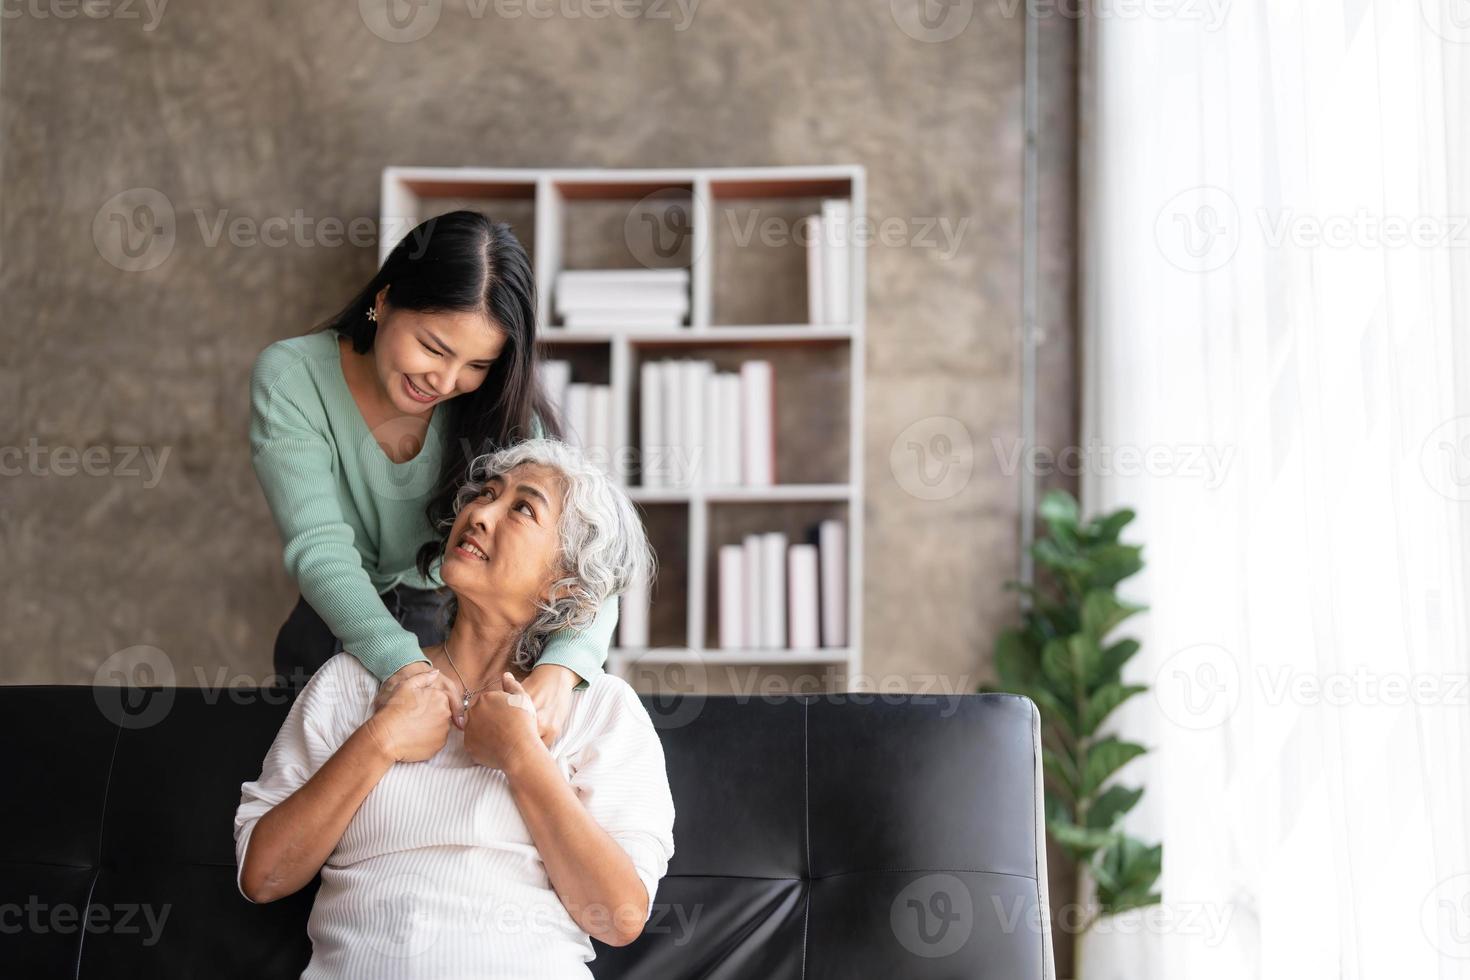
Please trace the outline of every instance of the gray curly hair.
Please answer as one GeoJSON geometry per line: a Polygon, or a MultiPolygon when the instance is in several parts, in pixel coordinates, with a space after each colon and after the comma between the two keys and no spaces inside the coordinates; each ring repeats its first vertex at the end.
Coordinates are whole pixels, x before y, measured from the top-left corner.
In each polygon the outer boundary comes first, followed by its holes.
{"type": "MultiPolygon", "coordinates": [[[[489,480],[525,463],[542,464],[559,472],[564,496],[558,528],[559,550],[556,560],[558,576],[551,585],[552,602],[538,602],[539,613],[519,639],[512,661],[521,669],[530,669],[539,658],[550,636],[563,628],[583,629],[590,624],[605,601],[641,581],[652,587],[657,564],[642,521],[627,493],[577,447],[555,439],[540,438],[521,441],[498,451],[477,456],[467,468],[468,478],[453,498],[453,514],[439,524],[441,558],[448,544],[453,525],[464,504],[480,496],[489,480]]],[[[453,625],[458,609],[452,590],[445,607],[445,631],[453,625]]]]}

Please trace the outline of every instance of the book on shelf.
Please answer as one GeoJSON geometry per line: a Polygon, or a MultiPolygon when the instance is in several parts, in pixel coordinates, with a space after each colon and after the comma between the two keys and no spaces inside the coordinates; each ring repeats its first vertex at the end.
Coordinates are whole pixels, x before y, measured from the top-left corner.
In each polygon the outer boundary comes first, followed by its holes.
{"type": "Polygon", "coordinates": [[[633,329],[666,330],[681,329],[690,311],[689,272],[686,268],[665,270],[587,270],[563,271],[557,276],[553,305],[554,312],[566,329],[599,329],[618,330],[633,329]]]}
{"type": "Polygon", "coordinates": [[[564,440],[581,448],[593,463],[610,473],[615,453],[612,443],[612,402],[610,385],[571,381],[571,362],[555,359],[542,360],[539,367],[544,392],[564,424],[564,440]]]}
{"type": "Polygon", "coordinates": [[[634,649],[646,649],[649,645],[650,597],[647,582],[640,580],[631,581],[626,590],[619,596],[618,643],[620,647],[634,649]]]}
{"type": "Polygon", "coordinates": [[[789,543],[785,532],[747,533],[740,544],[721,545],[717,553],[717,635],[719,649],[778,649],[803,650],[846,648],[847,595],[845,521],[828,518],[811,527],[807,542],[789,543]]]}
{"type": "Polygon", "coordinates": [[[773,375],[770,361],[744,361],[739,372],[716,372],[712,360],[688,358],[646,361],[639,367],[642,485],[649,488],[682,489],[713,486],[770,486],[774,482],[773,375]]]}
{"type": "Polygon", "coordinates": [[[848,199],[828,199],[823,201],[820,214],[808,216],[807,253],[807,278],[808,318],[811,325],[848,325],[852,318],[852,266],[851,243],[852,205],[848,199]]]}

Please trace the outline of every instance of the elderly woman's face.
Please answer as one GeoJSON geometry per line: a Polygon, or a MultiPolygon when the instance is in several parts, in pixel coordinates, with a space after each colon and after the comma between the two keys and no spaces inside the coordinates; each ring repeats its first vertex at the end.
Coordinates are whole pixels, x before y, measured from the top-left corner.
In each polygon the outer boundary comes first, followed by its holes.
{"type": "Polygon", "coordinates": [[[525,463],[487,482],[480,497],[464,503],[451,530],[440,576],[462,601],[467,599],[488,605],[510,603],[519,608],[508,610],[529,620],[535,615],[535,603],[549,598],[545,590],[554,579],[563,491],[559,470],[541,464],[525,463]]]}

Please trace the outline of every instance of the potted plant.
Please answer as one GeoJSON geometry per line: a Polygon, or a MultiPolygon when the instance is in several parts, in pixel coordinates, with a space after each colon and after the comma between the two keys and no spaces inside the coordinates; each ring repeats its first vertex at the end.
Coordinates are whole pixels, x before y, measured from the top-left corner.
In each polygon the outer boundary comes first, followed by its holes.
{"type": "Polygon", "coordinates": [[[1046,493],[1039,511],[1048,533],[1031,547],[1039,574],[1036,586],[1012,582],[1007,585],[1026,596],[1020,628],[1003,631],[995,646],[995,664],[999,684],[980,689],[1022,694],[1034,701],[1041,715],[1047,828],[1054,841],[1078,863],[1080,895],[1093,894],[1093,910],[1078,930],[1084,934],[1099,918],[1158,903],[1161,896],[1154,890],[1162,865],[1162,845],[1151,846],[1120,831],[1121,817],[1136,805],[1144,790],[1111,781],[1121,767],[1147,750],[1143,746],[1100,732],[1112,712],[1148,686],[1121,682],[1121,669],[1140,648],[1136,639],[1112,637],[1119,624],[1146,607],[1122,601],[1116,594],[1116,584],[1142,569],[1141,547],[1120,542],[1119,535],[1135,514],[1126,508],[1082,522],[1077,501],[1063,490],[1046,493]]]}

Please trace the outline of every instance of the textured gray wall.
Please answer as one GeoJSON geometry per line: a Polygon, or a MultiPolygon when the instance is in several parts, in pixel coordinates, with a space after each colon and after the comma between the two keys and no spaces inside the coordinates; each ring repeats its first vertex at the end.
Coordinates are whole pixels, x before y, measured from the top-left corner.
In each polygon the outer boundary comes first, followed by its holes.
{"type": "MultiPolygon", "coordinates": [[[[6,568],[3,683],[87,682],[110,655],[141,644],[163,649],[192,684],[194,668],[265,677],[275,632],[296,595],[281,569],[279,542],[249,464],[247,380],[253,356],[271,340],[303,332],[342,302],[374,269],[372,245],[335,244],[320,222],[376,216],[384,164],[567,166],[764,165],[857,161],[868,168],[870,217],[900,219],[916,232],[933,221],[936,244],[874,245],[868,255],[866,671],[876,677],[937,675],[967,690],[984,677],[994,634],[1015,615],[1001,584],[1017,569],[1017,478],[1000,463],[1018,435],[1023,25],[1012,4],[979,3],[959,36],[938,43],[910,37],[912,2],[708,0],[691,9],[649,1],[642,17],[533,16],[523,4],[444,4],[428,36],[403,44],[373,34],[356,2],[207,4],[174,0],[158,15],[145,5],[65,19],[34,6],[0,26],[0,239],[5,317],[0,445],[10,448],[0,521],[6,568]],[[160,253],[125,254],[108,200],[137,187],[160,191],[177,217],[173,245],[155,268],[129,270],[160,253]],[[931,446],[938,416],[959,420],[973,469],[944,500],[923,499],[910,440],[931,446]],[[304,244],[211,238],[217,221],[244,218],[251,227],[299,214],[309,223],[304,244]],[[64,450],[96,447],[86,472],[64,450]],[[951,256],[944,230],[961,233],[951,256]]],[[[1046,324],[1041,395],[1044,442],[1075,442],[1073,311],[1073,24],[1047,22],[1043,296],[1046,324]]],[[[716,310],[739,307],[742,296],[716,293],[716,310]]],[[[560,0],[534,10],[596,9],[560,0]]]]}

